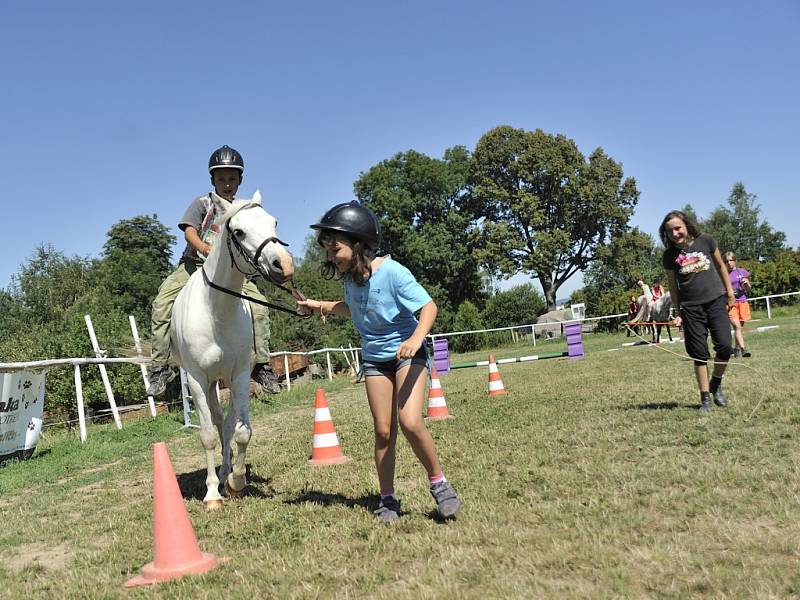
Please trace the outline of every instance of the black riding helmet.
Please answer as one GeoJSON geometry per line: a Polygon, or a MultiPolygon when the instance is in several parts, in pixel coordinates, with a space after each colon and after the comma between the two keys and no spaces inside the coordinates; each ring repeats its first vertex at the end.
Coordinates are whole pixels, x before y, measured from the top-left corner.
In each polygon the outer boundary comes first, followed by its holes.
{"type": "Polygon", "coordinates": [[[243,173],[244,169],[244,164],[243,159],[240,153],[227,145],[226,144],[214,151],[209,159],[208,168],[210,173],[219,168],[231,168],[236,169],[243,173]]]}
{"type": "Polygon", "coordinates": [[[379,247],[381,235],[380,225],[377,217],[373,211],[356,201],[338,204],[326,212],[318,223],[311,226],[312,229],[340,232],[364,243],[366,247],[374,251],[379,247]]]}

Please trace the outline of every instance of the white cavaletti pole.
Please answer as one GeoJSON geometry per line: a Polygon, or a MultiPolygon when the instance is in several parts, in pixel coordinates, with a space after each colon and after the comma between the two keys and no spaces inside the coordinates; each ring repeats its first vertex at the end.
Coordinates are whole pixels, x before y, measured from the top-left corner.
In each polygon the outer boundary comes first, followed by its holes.
{"type": "MultiPolygon", "coordinates": [[[[129,321],[138,356],[142,357],[142,348],[134,316],[129,314],[129,321]]],[[[146,391],[149,387],[149,381],[144,364],[140,364],[141,373],[146,391]]],[[[147,396],[151,414],[154,418],[156,415],[156,411],[153,396],[147,396]]]]}
{"type": "MultiPolygon", "coordinates": [[[[116,426],[119,429],[123,428],[121,422],[114,396],[104,364],[98,364],[101,376],[113,415],[116,426]]],[[[92,345],[97,358],[103,358],[93,327],[89,314],[84,317],[92,345]]]]}

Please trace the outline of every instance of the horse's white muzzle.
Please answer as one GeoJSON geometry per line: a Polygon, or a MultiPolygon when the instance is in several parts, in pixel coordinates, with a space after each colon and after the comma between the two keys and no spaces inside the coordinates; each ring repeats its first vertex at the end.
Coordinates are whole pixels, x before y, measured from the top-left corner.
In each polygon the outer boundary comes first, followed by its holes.
{"type": "Polygon", "coordinates": [[[294,273],[293,256],[282,247],[275,243],[277,247],[276,251],[269,253],[269,264],[263,265],[268,271],[272,279],[280,283],[284,283],[292,277],[294,273]]]}

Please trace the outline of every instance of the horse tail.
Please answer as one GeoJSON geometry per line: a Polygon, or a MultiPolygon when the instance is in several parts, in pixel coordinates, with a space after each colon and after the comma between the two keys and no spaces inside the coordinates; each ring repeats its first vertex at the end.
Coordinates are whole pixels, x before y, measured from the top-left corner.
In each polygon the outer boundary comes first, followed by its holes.
{"type": "Polygon", "coordinates": [[[645,295],[641,295],[637,298],[637,302],[639,309],[636,315],[630,322],[638,322],[643,321],[646,315],[647,305],[647,301],[645,295]]]}

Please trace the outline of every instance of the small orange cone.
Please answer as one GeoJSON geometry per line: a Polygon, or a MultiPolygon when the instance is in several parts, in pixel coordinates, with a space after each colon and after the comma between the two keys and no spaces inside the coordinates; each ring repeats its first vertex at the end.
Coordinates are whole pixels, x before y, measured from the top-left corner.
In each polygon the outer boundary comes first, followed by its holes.
{"type": "Polygon", "coordinates": [[[154,561],[144,566],[139,575],[127,581],[123,586],[130,587],[152,584],[190,574],[200,574],[215,568],[219,563],[218,559],[211,554],[201,553],[168,455],[165,442],[154,443],[153,501],[154,505],[153,531],[154,539],[154,561]]]}
{"type": "Polygon", "coordinates": [[[315,397],[315,412],[312,445],[312,454],[308,464],[317,466],[347,463],[351,458],[343,455],[329,410],[327,398],[323,389],[317,389],[315,397]]]}
{"type": "Polygon", "coordinates": [[[488,391],[488,396],[496,396],[508,393],[503,384],[494,356],[490,353],[489,358],[489,368],[488,391]]]}
{"type": "Polygon", "coordinates": [[[449,413],[439,378],[435,366],[432,366],[431,375],[431,381],[428,396],[427,412],[426,419],[435,420],[453,418],[449,413]]]}

